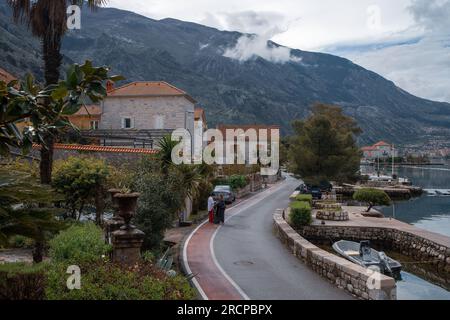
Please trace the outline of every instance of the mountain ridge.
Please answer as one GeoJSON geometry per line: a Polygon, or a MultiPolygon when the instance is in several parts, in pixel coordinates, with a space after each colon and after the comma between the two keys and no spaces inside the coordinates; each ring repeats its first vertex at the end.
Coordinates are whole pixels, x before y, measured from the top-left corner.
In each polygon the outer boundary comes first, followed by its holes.
{"type": "MultiPolygon", "coordinates": [[[[250,123],[280,124],[284,133],[291,133],[290,123],[293,119],[305,117],[314,101],[339,105],[344,108],[345,113],[356,118],[365,132],[360,139],[361,144],[384,140],[400,143],[450,138],[450,103],[429,101],[412,95],[398,87],[391,81],[346,59],[328,54],[291,49],[290,53],[295,60],[277,64],[257,56],[244,62],[224,56],[224,51],[235,46],[240,38],[249,35],[234,31],[224,31],[194,23],[168,18],[160,20],[151,19],[135,13],[113,8],[102,8],[93,13],[83,9],[81,30],[68,32],[63,42],[64,65],[92,58],[95,64],[110,65],[115,73],[123,74],[128,81],[147,80],[163,80],[173,84],[192,95],[206,111],[211,126],[221,123],[239,124],[250,123]]],[[[33,39],[24,26],[14,25],[11,21],[11,13],[6,4],[0,4],[0,36],[0,61],[0,67],[21,76],[29,70],[42,79],[39,40],[33,39]]],[[[270,41],[267,45],[287,48],[270,41]]]]}

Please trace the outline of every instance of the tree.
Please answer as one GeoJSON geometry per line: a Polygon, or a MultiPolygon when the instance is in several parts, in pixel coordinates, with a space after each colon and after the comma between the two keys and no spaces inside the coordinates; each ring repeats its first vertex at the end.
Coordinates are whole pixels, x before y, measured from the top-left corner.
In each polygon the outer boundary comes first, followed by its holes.
{"type": "Polygon", "coordinates": [[[0,154],[8,157],[11,148],[21,148],[25,153],[31,148],[33,141],[45,146],[45,137],[53,131],[68,127],[73,127],[67,117],[77,112],[83,105],[83,99],[87,97],[95,103],[101,101],[106,95],[106,89],[104,85],[106,81],[116,81],[123,78],[119,76],[108,76],[108,67],[93,67],[91,61],[87,61],[82,65],[74,64],[68,69],[65,80],[53,85],[43,88],[37,84],[32,76],[28,75],[24,81],[13,81],[7,84],[0,80],[0,154]],[[27,126],[21,132],[16,125],[20,122],[27,122],[27,126]]]}
{"type": "Polygon", "coordinates": [[[294,121],[293,126],[296,134],[289,139],[289,162],[292,170],[295,174],[299,174],[307,183],[315,184],[319,184],[325,181],[335,180],[339,182],[351,181],[356,179],[359,168],[361,154],[359,149],[356,144],[355,136],[359,131],[353,119],[342,114],[342,110],[337,107],[330,107],[322,105],[315,105],[311,115],[308,119],[294,121]],[[338,122],[334,119],[340,119],[338,122]]]}
{"type": "Polygon", "coordinates": [[[96,207],[96,223],[100,225],[102,221],[102,214],[104,210],[102,203],[99,199],[104,199],[104,186],[109,174],[109,168],[104,161],[91,158],[79,158],[71,157],[62,163],[55,171],[52,185],[56,190],[65,196],[65,202],[70,209],[72,214],[72,218],[79,220],[86,205],[95,201],[96,207]]]}
{"type": "Polygon", "coordinates": [[[141,162],[136,169],[133,189],[141,194],[139,200],[137,213],[134,222],[145,234],[144,245],[144,249],[158,249],[164,236],[164,231],[172,226],[176,214],[184,204],[184,196],[181,191],[179,174],[174,170],[169,170],[167,174],[163,174],[159,163],[152,158],[146,157],[141,162]]]}
{"type": "MultiPolygon", "coordinates": [[[[62,59],[61,50],[61,45],[62,39],[67,29],[67,4],[82,6],[86,2],[91,9],[95,9],[100,6],[108,2],[105,0],[39,0],[35,1],[23,0],[7,0],[13,11],[13,16],[15,21],[24,23],[28,25],[33,35],[41,40],[45,72],[44,71],[45,81],[47,86],[57,84],[60,78],[60,68],[62,59]]],[[[43,137],[45,143],[41,149],[41,158],[40,169],[41,183],[50,185],[52,172],[53,156],[54,131],[46,131],[43,137]]],[[[44,103],[48,109],[52,107],[48,100],[44,98],[44,103]]]]}
{"type": "Polygon", "coordinates": [[[37,263],[42,262],[43,254],[44,244],[48,235],[56,233],[66,226],[55,218],[61,211],[53,206],[53,202],[58,201],[61,197],[53,191],[50,187],[41,185],[34,181],[29,173],[13,170],[7,166],[3,166],[0,170],[0,245],[6,245],[9,238],[15,235],[21,235],[35,240],[35,248],[33,252],[33,260],[37,263]]]}
{"type": "Polygon", "coordinates": [[[391,200],[389,196],[383,190],[370,188],[365,188],[357,190],[354,194],[353,197],[354,200],[362,202],[367,203],[369,207],[366,211],[366,212],[370,212],[371,209],[375,206],[387,206],[391,204],[391,200]]]}
{"type": "Polygon", "coordinates": [[[160,140],[158,144],[159,146],[159,151],[157,156],[158,158],[161,162],[161,168],[163,173],[167,175],[169,168],[173,167],[172,154],[172,150],[177,146],[179,142],[173,141],[170,135],[167,135],[160,139],[160,140]]]}

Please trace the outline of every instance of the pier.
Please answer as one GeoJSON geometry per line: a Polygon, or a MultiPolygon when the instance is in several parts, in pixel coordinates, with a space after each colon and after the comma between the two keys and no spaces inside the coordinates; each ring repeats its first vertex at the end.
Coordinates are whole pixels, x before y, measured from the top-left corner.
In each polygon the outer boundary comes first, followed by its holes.
{"type": "Polygon", "coordinates": [[[335,191],[337,195],[342,195],[343,197],[347,197],[351,198],[355,192],[359,189],[366,188],[372,188],[382,190],[388,194],[392,199],[409,199],[423,195],[423,189],[419,187],[411,186],[398,185],[382,186],[360,185],[355,185],[345,184],[341,186],[333,186],[333,190],[335,191]]]}

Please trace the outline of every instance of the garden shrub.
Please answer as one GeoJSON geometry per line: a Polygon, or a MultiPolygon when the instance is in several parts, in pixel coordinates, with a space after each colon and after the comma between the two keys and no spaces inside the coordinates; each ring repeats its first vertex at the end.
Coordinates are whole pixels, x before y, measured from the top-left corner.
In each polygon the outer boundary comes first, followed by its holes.
{"type": "Polygon", "coordinates": [[[53,263],[54,262],[67,262],[77,264],[87,261],[95,261],[101,259],[102,256],[106,256],[110,250],[110,246],[105,243],[103,232],[101,228],[90,222],[91,223],[86,223],[73,225],[69,228],[61,233],[50,241],[50,246],[49,255],[53,263]]]}
{"type": "Polygon", "coordinates": [[[148,263],[142,263],[138,266],[129,269],[125,269],[117,265],[98,261],[94,263],[84,264],[80,266],[81,270],[81,290],[68,290],[66,284],[67,278],[66,269],[68,264],[57,264],[52,267],[48,274],[48,285],[46,291],[47,299],[52,300],[181,300],[190,300],[195,298],[195,293],[185,278],[179,276],[171,278],[148,263]]]}
{"type": "MultiPolygon", "coordinates": [[[[95,201],[96,197],[104,197],[102,189],[104,186],[109,175],[110,168],[106,165],[105,161],[91,158],[79,157],[71,157],[66,160],[57,162],[55,166],[52,185],[59,192],[65,196],[65,202],[67,207],[71,210],[72,218],[76,218],[76,212],[79,212],[78,219],[79,219],[86,205],[95,201]]],[[[103,208],[97,208],[97,211],[103,210],[103,208]]]]}
{"type": "Polygon", "coordinates": [[[311,206],[312,204],[313,198],[311,194],[301,194],[296,197],[296,201],[302,202],[306,202],[310,204],[311,206]]]}
{"type": "Polygon", "coordinates": [[[138,203],[138,207],[136,216],[133,221],[139,229],[145,233],[143,249],[148,250],[160,249],[159,248],[164,237],[165,230],[171,227],[173,223],[177,213],[184,203],[185,198],[180,190],[180,179],[175,170],[171,170],[165,175],[161,173],[160,169],[155,167],[154,161],[144,161],[138,168],[139,175],[135,176],[135,190],[141,194],[138,203]]]}
{"type": "Polygon", "coordinates": [[[290,206],[291,210],[289,218],[291,223],[293,227],[297,229],[311,224],[312,222],[311,207],[309,203],[305,202],[295,201],[296,202],[292,202],[290,206]]]}
{"type": "Polygon", "coordinates": [[[46,276],[45,272],[47,268],[46,264],[39,264],[31,265],[23,263],[9,263],[7,264],[0,264],[0,300],[43,300],[45,297],[45,292],[46,276]]]}
{"type": "Polygon", "coordinates": [[[234,175],[229,178],[229,179],[231,187],[235,190],[241,189],[247,186],[248,182],[245,176],[241,175],[234,175]]]}
{"type": "Polygon", "coordinates": [[[357,201],[363,202],[368,204],[367,213],[375,206],[386,206],[391,204],[391,200],[385,191],[379,189],[367,188],[363,188],[356,191],[353,196],[353,199],[357,201]]]}
{"type": "Polygon", "coordinates": [[[218,178],[213,181],[214,186],[222,185],[226,185],[230,186],[233,190],[236,190],[241,189],[247,186],[249,182],[247,180],[246,176],[240,175],[233,175],[229,177],[224,177],[218,178]]]}

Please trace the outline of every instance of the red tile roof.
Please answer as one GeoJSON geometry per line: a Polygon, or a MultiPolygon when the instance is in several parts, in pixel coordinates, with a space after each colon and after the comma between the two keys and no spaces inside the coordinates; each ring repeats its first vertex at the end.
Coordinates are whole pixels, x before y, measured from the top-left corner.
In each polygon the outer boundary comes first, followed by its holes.
{"type": "MultiPolygon", "coordinates": [[[[108,147],[93,145],[76,145],[58,144],[54,144],[54,149],[58,150],[63,150],[86,151],[94,152],[117,153],[123,153],[146,154],[157,154],[158,152],[157,150],[147,149],[130,148],[118,147],[108,147]]],[[[34,143],[33,148],[40,150],[41,146],[34,143]]]]}
{"type": "Polygon", "coordinates": [[[374,147],[381,146],[391,146],[390,144],[383,141],[381,141],[373,145],[374,147]]]}
{"type": "Polygon", "coordinates": [[[87,106],[82,106],[78,112],[71,116],[99,116],[102,114],[101,107],[97,105],[85,105],[87,106]]]}
{"type": "Polygon", "coordinates": [[[112,97],[147,96],[183,96],[190,100],[191,102],[196,103],[196,101],[185,92],[182,90],[163,81],[157,82],[141,81],[143,82],[133,82],[123,86],[113,89],[108,92],[108,96],[112,97]]]}
{"type": "Polygon", "coordinates": [[[0,68],[0,81],[5,81],[3,82],[10,83],[8,82],[12,81],[17,79],[12,75],[6,71],[4,69],[0,68]]]}
{"type": "Polygon", "coordinates": [[[376,147],[372,146],[369,146],[361,148],[362,151],[375,151],[376,149],[376,147]]]}

